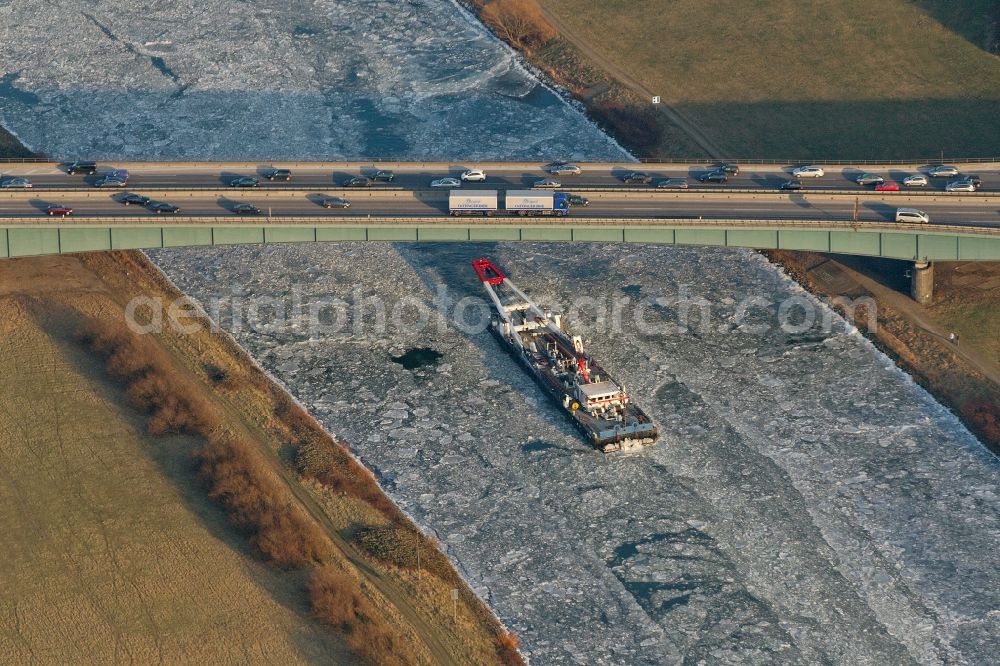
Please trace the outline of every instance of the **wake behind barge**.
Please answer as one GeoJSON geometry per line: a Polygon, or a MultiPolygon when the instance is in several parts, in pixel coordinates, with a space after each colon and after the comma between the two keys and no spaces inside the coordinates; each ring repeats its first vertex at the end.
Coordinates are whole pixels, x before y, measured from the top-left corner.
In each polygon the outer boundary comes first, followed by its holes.
{"type": "Polygon", "coordinates": [[[581,337],[568,335],[563,329],[560,316],[545,313],[515,285],[488,258],[480,258],[471,263],[494,305],[496,311],[490,328],[505,348],[528,369],[541,386],[568,415],[588,440],[602,452],[631,450],[654,444],[658,435],[656,425],[630,398],[624,389],[603,370],[584,350],[581,337]]]}

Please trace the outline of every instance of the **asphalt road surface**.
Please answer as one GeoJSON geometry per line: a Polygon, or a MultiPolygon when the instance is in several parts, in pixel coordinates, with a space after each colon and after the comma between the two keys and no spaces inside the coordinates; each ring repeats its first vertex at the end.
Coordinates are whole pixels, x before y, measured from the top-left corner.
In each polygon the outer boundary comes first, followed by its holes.
{"type": "MultiPolygon", "coordinates": [[[[295,168],[289,182],[270,182],[262,177],[269,165],[239,169],[208,165],[161,164],[131,167],[127,189],[94,188],[94,181],[110,167],[101,166],[96,176],[68,175],[52,164],[6,164],[0,182],[17,175],[30,178],[32,189],[0,189],[0,217],[39,218],[51,204],[73,207],[75,218],[116,216],[145,219],[159,217],[141,206],[123,206],[118,200],[126,190],[180,206],[180,216],[234,216],[232,209],[238,203],[253,203],[262,209],[261,216],[432,216],[447,213],[448,190],[430,189],[430,180],[448,175],[456,176],[473,164],[429,169],[423,165],[393,165],[394,181],[356,189],[340,187],[345,179],[374,170],[357,164],[348,169],[313,166],[295,168]],[[321,200],[332,195],[348,198],[352,205],[347,209],[323,209],[321,200]],[[260,178],[260,188],[230,188],[231,180],[247,174],[260,178]]],[[[588,207],[573,207],[570,216],[585,218],[609,217],[721,219],[806,219],[824,221],[860,221],[892,221],[897,207],[914,207],[929,213],[932,222],[982,226],[1000,226],[1000,173],[994,164],[976,171],[984,183],[976,195],[940,192],[949,178],[932,178],[928,187],[907,189],[901,192],[877,192],[852,182],[861,169],[841,167],[829,168],[823,178],[803,180],[806,191],[778,192],[773,189],[788,177],[789,166],[746,166],[725,185],[700,185],[691,177],[706,171],[706,165],[638,165],[625,163],[617,165],[583,165],[582,175],[557,177],[562,183],[561,191],[580,193],[591,199],[588,207]],[[655,178],[688,177],[692,190],[658,190],[648,185],[623,185],[621,175],[633,169],[641,169],[655,178]]],[[[490,165],[485,183],[465,183],[463,189],[515,189],[528,187],[547,174],[538,166],[522,165],[490,165]]],[[[871,170],[897,180],[916,170],[896,173],[889,167],[871,170]]]]}
{"type": "MultiPolygon", "coordinates": [[[[486,183],[468,183],[464,186],[501,189],[530,187],[536,180],[553,177],[560,181],[564,190],[572,191],[606,187],[627,187],[639,190],[652,188],[648,185],[624,185],[621,177],[634,170],[643,171],[656,181],[667,178],[686,178],[691,187],[712,190],[739,188],[773,189],[791,178],[792,167],[748,164],[725,184],[699,183],[697,177],[711,170],[706,164],[686,165],[646,165],[622,163],[611,167],[582,165],[583,173],[579,175],[552,176],[543,170],[544,166],[489,168],[486,183]]],[[[262,189],[286,189],[337,186],[350,177],[374,173],[375,166],[357,166],[346,169],[309,167],[295,169],[290,182],[270,182],[263,177],[270,165],[220,171],[217,167],[181,167],[165,164],[161,166],[130,169],[130,186],[134,188],[223,188],[239,176],[253,176],[260,179],[262,189]]],[[[27,176],[36,189],[92,188],[95,181],[110,168],[102,165],[97,175],[68,175],[49,165],[0,165],[0,182],[14,176],[27,176]]],[[[864,168],[827,166],[825,177],[801,179],[806,190],[839,190],[857,192],[872,192],[872,186],[861,187],[855,183],[856,176],[865,172],[879,173],[887,180],[901,183],[902,178],[920,171],[894,167],[864,168]]],[[[478,167],[474,162],[431,170],[418,165],[392,168],[397,177],[390,183],[376,183],[373,188],[428,189],[432,180],[448,176],[459,177],[465,169],[478,167]]],[[[963,173],[974,173],[982,178],[981,192],[1000,192],[1000,171],[990,164],[988,169],[963,169],[963,173]]],[[[929,186],[911,189],[919,191],[943,191],[947,183],[957,178],[929,178],[929,186]]]]}
{"type": "MultiPolygon", "coordinates": [[[[854,219],[855,197],[830,195],[775,194],[765,195],[706,195],[687,193],[656,193],[639,198],[634,195],[604,192],[592,194],[589,207],[572,207],[570,217],[589,218],[608,217],[734,219],[798,219],[844,221],[854,219]]],[[[180,206],[180,216],[235,216],[231,209],[238,203],[251,203],[261,208],[261,216],[357,217],[374,216],[438,216],[447,213],[447,193],[357,193],[332,189],[321,192],[214,191],[160,193],[145,191],[155,199],[180,206]],[[324,209],[320,202],[328,195],[343,196],[352,203],[349,209],[324,209]]],[[[897,206],[919,207],[930,215],[932,222],[980,226],[1000,226],[1000,198],[962,200],[941,196],[914,202],[914,198],[889,194],[879,196],[870,193],[857,199],[858,221],[892,221],[897,206]]],[[[118,202],[121,192],[46,192],[38,190],[11,199],[0,198],[0,216],[31,219],[43,216],[49,205],[66,205],[74,209],[74,218],[117,216],[147,220],[171,215],[158,215],[138,205],[125,206],[118,202]]],[[[144,193],[143,188],[128,188],[131,192],[144,193]]]]}

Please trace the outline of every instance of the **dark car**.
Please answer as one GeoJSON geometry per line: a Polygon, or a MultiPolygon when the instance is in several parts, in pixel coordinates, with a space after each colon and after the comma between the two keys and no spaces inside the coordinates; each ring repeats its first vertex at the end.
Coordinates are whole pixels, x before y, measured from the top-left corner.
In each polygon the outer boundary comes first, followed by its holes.
{"type": "Polygon", "coordinates": [[[854,181],[859,185],[877,185],[885,182],[884,177],[878,174],[870,173],[861,173],[854,181]]]}
{"type": "Polygon", "coordinates": [[[95,174],[97,170],[97,163],[93,161],[88,161],[76,160],[66,165],[65,169],[67,174],[74,175],[78,173],[91,174],[95,174]]]}
{"type": "Polygon", "coordinates": [[[573,206],[577,206],[588,207],[590,202],[589,199],[583,196],[574,194],[570,194],[567,199],[568,203],[573,206]]]}
{"type": "Polygon", "coordinates": [[[369,176],[370,180],[374,181],[385,182],[392,182],[395,176],[394,172],[390,170],[378,170],[369,176]]]}
{"type": "Polygon", "coordinates": [[[285,168],[273,168],[263,174],[270,181],[290,181],[292,176],[291,171],[285,168]]]}
{"type": "Polygon", "coordinates": [[[719,163],[710,168],[714,171],[720,171],[729,175],[738,175],[740,171],[739,166],[735,164],[725,163],[719,163]]]}
{"type": "Polygon", "coordinates": [[[961,174],[959,179],[964,181],[969,182],[977,189],[981,186],[982,180],[980,176],[975,174],[961,174]]]}
{"type": "Polygon", "coordinates": [[[233,212],[238,215],[256,215],[261,212],[260,208],[248,203],[238,203],[231,208],[233,212]]]}
{"type": "Polygon", "coordinates": [[[105,188],[109,187],[116,188],[123,188],[127,186],[127,178],[123,178],[118,176],[109,174],[101,178],[94,182],[94,186],[100,188],[105,188]]]}
{"type": "Polygon", "coordinates": [[[178,213],[181,209],[177,206],[163,202],[149,204],[147,209],[158,214],[171,213],[178,213]]]}
{"type": "Polygon", "coordinates": [[[144,206],[150,203],[150,199],[142,195],[131,193],[125,193],[117,200],[121,203],[127,206],[132,204],[144,206]]]}
{"type": "Polygon", "coordinates": [[[46,212],[49,216],[61,216],[63,217],[71,215],[73,213],[73,209],[71,207],[59,205],[53,205],[47,207],[46,212]]]}
{"type": "Polygon", "coordinates": [[[780,190],[800,190],[804,188],[800,180],[787,180],[780,184],[779,187],[780,190]]]}
{"type": "Polygon", "coordinates": [[[720,183],[726,183],[728,179],[728,175],[722,171],[712,171],[700,175],[697,179],[701,182],[720,183]]]}
{"type": "Polygon", "coordinates": [[[372,180],[363,176],[358,176],[356,177],[352,177],[347,179],[342,182],[342,187],[370,187],[372,184],[372,180]]]}
{"type": "Polygon", "coordinates": [[[646,173],[640,172],[631,172],[622,177],[622,182],[628,184],[648,184],[652,182],[652,177],[646,173]]]}
{"type": "Polygon", "coordinates": [[[325,208],[329,209],[336,208],[341,208],[345,209],[350,207],[351,205],[350,201],[342,197],[331,196],[322,200],[321,205],[325,208]]]}
{"type": "Polygon", "coordinates": [[[255,177],[243,176],[230,181],[229,186],[236,188],[254,188],[259,186],[259,181],[255,177]]]}

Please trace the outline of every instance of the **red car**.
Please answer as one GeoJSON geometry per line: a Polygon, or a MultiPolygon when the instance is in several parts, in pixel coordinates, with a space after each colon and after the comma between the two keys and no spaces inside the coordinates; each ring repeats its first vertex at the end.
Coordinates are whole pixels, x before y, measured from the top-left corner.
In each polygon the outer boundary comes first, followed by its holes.
{"type": "Polygon", "coordinates": [[[893,192],[900,191],[900,186],[896,182],[890,181],[885,182],[876,184],[874,190],[881,192],[893,192]]]}
{"type": "Polygon", "coordinates": [[[71,215],[73,213],[73,209],[67,206],[53,205],[46,209],[47,214],[51,216],[61,216],[63,217],[71,215]]]}

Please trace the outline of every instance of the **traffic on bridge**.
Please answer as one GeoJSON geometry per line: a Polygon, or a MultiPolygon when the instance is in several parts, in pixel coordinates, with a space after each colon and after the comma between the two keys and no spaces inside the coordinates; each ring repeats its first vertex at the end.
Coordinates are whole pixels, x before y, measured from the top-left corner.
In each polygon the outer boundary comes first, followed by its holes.
{"type": "MultiPolygon", "coordinates": [[[[913,209],[926,216],[908,221],[975,226],[1000,226],[1000,165],[864,165],[860,166],[625,163],[293,163],[255,164],[197,163],[100,163],[80,161],[67,163],[0,164],[0,215],[7,224],[38,222],[38,217],[121,218],[138,222],[151,216],[204,217],[263,216],[343,219],[373,217],[436,217],[446,213],[469,215],[478,213],[449,206],[449,192],[475,190],[510,195],[514,192],[565,193],[567,215],[574,218],[624,218],[810,220],[834,222],[896,222],[898,209],[913,209]]],[[[510,214],[510,207],[499,204],[495,214],[510,214]]]]}

